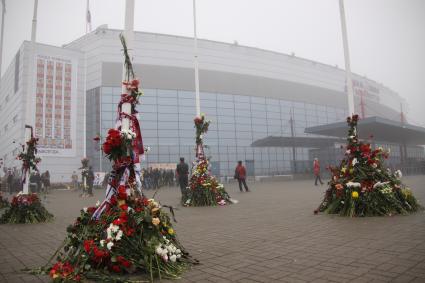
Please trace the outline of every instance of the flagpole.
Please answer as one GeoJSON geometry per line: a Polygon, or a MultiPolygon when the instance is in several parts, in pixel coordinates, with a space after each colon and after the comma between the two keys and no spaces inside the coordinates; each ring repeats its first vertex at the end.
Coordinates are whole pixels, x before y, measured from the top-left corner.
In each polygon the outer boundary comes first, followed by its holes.
{"type": "MultiPolygon", "coordinates": [[[[1,80],[2,63],[3,48],[4,30],[4,25],[6,9],[5,4],[5,0],[2,0],[2,16],[1,27],[0,44],[0,78],[1,80]]],[[[0,82],[1,84],[1,81],[0,82]]]]}
{"type": "MultiPolygon", "coordinates": [[[[87,159],[87,127],[86,123],[87,119],[86,114],[87,116],[87,108],[86,110],[87,104],[87,55],[87,51],[88,50],[84,51],[84,86],[83,101],[83,105],[84,109],[83,110],[84,116],[83,120],[84,126],[83,125],[84,130],[83,139],[84,137],[83,144],[83,157],[87,159]]],[[[86,13],[86,34],[91,31],[91,16],[89,8],[90,8],[89,4],[89,0],[87,0],[86,13]]],[[[101,165],[101,160],[100,163],[101,165]]],[[[99,168],[101,167],[100,165],[99,168]]]]}
{"type": "Polygon", "coordinates": [[[199,84],[199,73],[198,52],[197,38],[196,17],[196,0],[193,0],[193,13],[194,33],[194,57],[195,77],[195,90],[196,110],[196,115],[200,117],[200,105],[199,84]]]}
{"type": "Polygon", "coordinates": [[[344,2],[343,0],[339,0],[340,16],[341,22],[341,26],[343,41],[344,57],[345,61],[346,81],[347,85],[348,107],[348,111],[350,116],[354,114],[355,109],[354,108],[354,100],[353,87],[352,76],[350,66],[350,61],[348,41],[345,15],[344,2]]]}
{"type": "MultiPolygon", "coordinates": [[[[125,38],[129,56],[132,61],[133,52],[134,30],[134,8],[135,4],[134,0],[126,0],[125,13],[124,37],[125,38]]],[[[131,103],[123,103],[122,108],[122,112],[127,114],[131,114],[131,103]]],[[[122,119],[121,129],[128,130],[130,126],[130,121],[127,117],[122,119]]],[[[124,82],[126,79],[126,71],[125,64],[123,64],[123,72],[122,76],[124,82]]],[[[123,83],[122,88],[122,93],[127,93],[128,91],[125,85],[123,83]]]]}

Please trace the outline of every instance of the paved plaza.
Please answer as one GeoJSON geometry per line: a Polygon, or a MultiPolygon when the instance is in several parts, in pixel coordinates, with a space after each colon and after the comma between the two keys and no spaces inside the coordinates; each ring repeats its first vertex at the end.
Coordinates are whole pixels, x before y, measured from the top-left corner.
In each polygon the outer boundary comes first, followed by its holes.
{"type": "MultiPolygon", "coordinates": [[[[363,218],[347,218],[325,215],[314,215],[313,211],[319,204],[326,186],[314,187],[311,181],[294,181],[288,182],[250,183],[252,193],[240,193],[234,183],[226,187],[233,198],[239,200],[238,204],[222,207],[183,208],[179,204],[180,194],[178,188],[165,188],[160,190],[157,197],[162,203],[178,207],[176,214],[178,223],[174,224],[179,238],[185,248],[202,263],[185,273],[180,282],[425,282],[425,213],[421,212],[410,216],[363,218]]],[[[49,211],[56,217],[53,223],[26,225],[0,225],[0,282],[49,282],[47,275],[38,277],[21,272],[22,268],[33,268],[44,264],[64,239],[66,226],[74,221],[82,207],[92,205],[103,198],[103,191],[98,190],[93,198],[79,198],[77,192],[67,191],[57,191],[50,194],[44,202],[49,211]]],[[[425,205],[425,176],[405,177],[404,182],[410,186],[421,203],[425,205]]]]}

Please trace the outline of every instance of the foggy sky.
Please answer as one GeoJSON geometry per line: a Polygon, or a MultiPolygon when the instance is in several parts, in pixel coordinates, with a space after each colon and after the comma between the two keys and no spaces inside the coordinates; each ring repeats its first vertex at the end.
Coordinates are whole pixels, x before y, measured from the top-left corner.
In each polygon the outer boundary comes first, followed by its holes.
{"type": "MultiPolygon", "coordinates": [[[[197,0],[198,38],[229,42],[237,40],[239,44],[286,53],[295,52],[296,56],[302,57],[344,68],[344,63],[340,25],[338,0],[197,0]]],[[[409,122],[425,126],[425,0],[345,0],[348,34],[352,71],[382,83],[397,92],[406,99],[410,107],[408,115],[409,122]]],[[[39,0],[37,41],[58,46],[70,42],[85,33],[85,18],[86,0],[39,0]]],[[[192,13],[192,0],[136,0],[135,30],[189,36],[193,36],[192,13]]],[[[33,4],[33,0],[6,0],[5,34],[2,72],[6,70],[22,41],[30,39],[33,4]]],[[[93,29],[102,24],[107,24],[111,28],[123,29],[124,16],[124,0],[90,0],[93,29]]]]}

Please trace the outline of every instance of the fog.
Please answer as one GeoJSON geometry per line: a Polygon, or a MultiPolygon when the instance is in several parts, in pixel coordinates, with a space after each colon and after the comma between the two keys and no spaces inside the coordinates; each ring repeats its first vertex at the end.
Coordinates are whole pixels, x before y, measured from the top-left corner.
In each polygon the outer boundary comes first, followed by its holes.
{"type": "MultiPolygon", "coordinates": [[[[338,4],[337,0],[216,0],[197,0],[198,34],[199,38],[228,42],[236,41],[240,44],[286,53],[294,52],[298,56],[333,65],[344,66],[338,4]]],[[[423,108],[425,104],[425,0],[346,0],[345,2],[352,71],[382,83],[400,94],[409,103],[408,116],[409,122],[425,126],[425,112],[423,108]]],[[[61,45],[69,42],[85,33],[86,0],[39,0],[37,41],[48,44],[61,45]]],[[[136,0],[135,30],[190,36],[193,36],[192,17],[192,0],[136,0]]],[[[6,9],[4,47],[2,73],[6,69],[23,40],[30,40],[33,0],[6,0],[6,9]]],[[[124,0],[90,0],[93,29],[102,24],[107,24],[111,28],[123,28],[124,0]]]]}

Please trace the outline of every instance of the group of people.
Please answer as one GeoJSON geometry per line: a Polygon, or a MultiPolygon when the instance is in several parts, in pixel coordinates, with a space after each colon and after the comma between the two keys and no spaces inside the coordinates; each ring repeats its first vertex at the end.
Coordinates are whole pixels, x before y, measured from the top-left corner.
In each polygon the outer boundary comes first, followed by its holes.
{"type": "Polygon", "coordinates": [[[50,192],[49,191],[50,185],[50,174],[48,170],[45,171],[45,172],[40,175],[39,171],[32,172],[29,179],[29,184],[31,192],[38,193],[42,191],[46,193],[50,192]]]}
{"type": "MultiPolygon", "coordinates": [[[[177,165],[176,170],[176,178],[179,184],[182,195],[188,186],[189,172],[189,167],[187,163],[185,163],[185,160],[182,156],[180,159],[180,163],[177,165]]],[[[250,191],[246,183],[246,179],[247,175],[245,166],[242,163],[242,161],[238,161],[238,163],[235,169],[235,171],[234,178],[238,181],[240,192],[243,192],[243,187],[247,193],[250,191]]]]}
{"type": "Polygon", "coordinates": [[[142,177],[141,179],[143,188],[148,190],[151,189],[156,189],[163,186],[174,186],[175,183],[173,170],[169,169],[168,170],[164,169],[160,169],[156,168],[154,169],[150,167],[150,168],[142,170],[142,177]]]}
{"type": "MultiPolygon", "coordinates": [[[[50,174],[48,170],[43,173],[41,175],[39,171],[35,171],[31,172],[29,179],[29,188],[31,192],[38,193],[42,191],[48,193],[50,186],[50,174]]],[[[13,194],[22,190],[22,176],[21,171],[14,168],[7,169],[4,177],[5,181],[6,189],[9,193],[9,194],[13,194]]]]}

